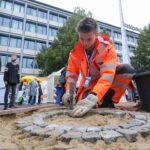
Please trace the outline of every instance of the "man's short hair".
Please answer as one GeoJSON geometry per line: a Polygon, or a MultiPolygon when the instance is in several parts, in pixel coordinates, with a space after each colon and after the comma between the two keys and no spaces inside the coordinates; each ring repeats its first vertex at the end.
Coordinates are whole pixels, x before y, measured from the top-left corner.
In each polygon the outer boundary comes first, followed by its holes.
{"type": "Polygon", "coordinates": [[[98,27],[96,20],[92,19],[94,18],[88,17],[86,17],[80,21],[77,26],[76,29],[78,32],[84,32],[85,33],[93,31],[96,33],[97,33],[98,27]]]}

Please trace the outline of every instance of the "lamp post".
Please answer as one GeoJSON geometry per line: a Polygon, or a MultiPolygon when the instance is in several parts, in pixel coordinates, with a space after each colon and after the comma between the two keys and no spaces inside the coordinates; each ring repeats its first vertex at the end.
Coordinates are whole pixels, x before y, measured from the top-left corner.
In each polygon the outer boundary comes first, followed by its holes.
{"type": "Polygon", "coordinates": [[[127,38],[126,33],[124,20],[123,16],[122,7],[121,0],[119,0],[119,12],[120,16],[121,28],[122,42],[122,51],[123,59],[123,63],[127,63],[130,64],[130,59],[128,46],[127,42],[127,38]]]}

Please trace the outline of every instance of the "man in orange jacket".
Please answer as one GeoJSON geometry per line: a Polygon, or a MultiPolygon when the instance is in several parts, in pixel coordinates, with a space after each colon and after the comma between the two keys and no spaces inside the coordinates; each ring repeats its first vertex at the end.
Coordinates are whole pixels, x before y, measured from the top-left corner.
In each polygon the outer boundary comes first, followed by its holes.
{"type": "Polygon", "coordinates": [[[88,112],[92,108],[95,106],[101,105],[101,107],[107,107],[114,108],[114,103],[118,103],[122,95],[128,87],[130,85],[134,70],[130,65],[126,64],[119,65],[117,62],[117,57],[115,49],[111,41],[108,36],[104,35],[97,35],[97,24],[95,20],[89,17],[87,17],[80,21],[77,27],[77,30],[79,34],[79,39],[70,53],[68,63],[66,74],[66,92],[63,97],[64,103],[69,102],[70,95],[69,92],[71,85],[74,85],[74,97],[76,97],[76,103],[77,103],[72,112],[72,117],[78,117],[82,116],[88,112]],[[78,90],[76,88],[76,84],[79,79],[80,74],[80,78],[78,90]]]}

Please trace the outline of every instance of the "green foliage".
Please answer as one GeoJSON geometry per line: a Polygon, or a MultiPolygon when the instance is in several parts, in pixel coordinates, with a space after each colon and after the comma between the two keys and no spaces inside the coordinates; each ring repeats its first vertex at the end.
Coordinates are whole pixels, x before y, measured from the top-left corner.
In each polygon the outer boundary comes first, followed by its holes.
{"type": "Polygon", "coordinates": [[[139,72],[150,71],[150,24],[146,27],[144,27],[144,30],[140,33],[139,38],[137,42],[138,42],[138,46],[137,47],[134,51],[134,55],[131,60],[132,64],[135,68],[137,72],[139,72]]]}
{"type": "Polygon", "coordinates": [[[86,13],[85,10],[78,7],[76,9],[75,7],[74,13],[66,22],[63,27],[59,28],[58,35],[57,33],[57,38],[55,38],[50,48],[44,48],[37,56],[37,61],[38,65],[43,71],[43,75],[47,75],[62,68],[63,67],[67,64],[68,56],[70,51],[73,47],[76,42],[77,42],[78,36],[76,29],[77,23],[83,18],[87,16],[91,17],[92,15],[90,12],[86,13]]]}

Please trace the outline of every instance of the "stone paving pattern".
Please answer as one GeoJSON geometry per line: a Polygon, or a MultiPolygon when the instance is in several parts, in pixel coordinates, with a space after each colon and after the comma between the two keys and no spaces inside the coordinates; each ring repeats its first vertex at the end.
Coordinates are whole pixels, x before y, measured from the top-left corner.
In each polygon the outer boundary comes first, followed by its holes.
{"type": "Polygon", "coordinates": [[[32,135],[47,137],[52,136],[58,137],[56,138],[64,142],[68,142],[73,139],[84,140],[92,143],[97,141],[98,140],[103,140],[107,143],[111,143],[116,141],[119,138],[125,138],[130,142],[134,142],[136,141],[136,137],[140,134],[142,137],[146,137],[150,135],[150,114],[148,113],[132,112],[117,110],[113,110],[113,109],[109,110],[105,109],[107,110],[91,110],[92,113],[95,113],[101,115],[113,115],[116,117],[124,117],[124,115],[128,114],[132,116],[132,119],[130,120],[126,123],[118,126],[116,125],[97,126],[92,126],[88,127],[84,126],[76,128],[72,126],[66,124],[62,125],[54,124],[49,124],[45,122],[46,119],[61,115],[68,115],[69,117],[70,111],[71,110],[65,110],[57,112],[46,112],[30,116],[31,117],[26,117],[20,120],[16,123],[16,127],[26,133],[26,132],[32,135]]]}

